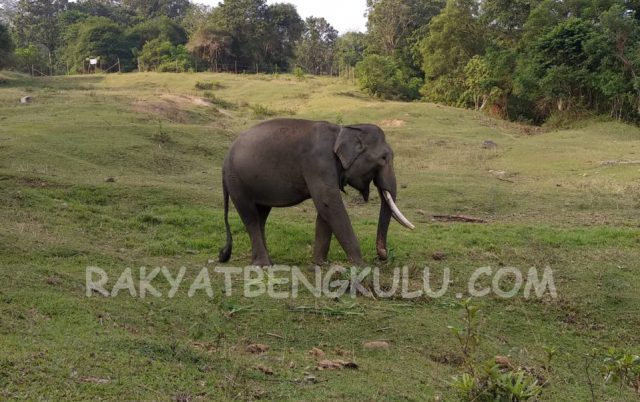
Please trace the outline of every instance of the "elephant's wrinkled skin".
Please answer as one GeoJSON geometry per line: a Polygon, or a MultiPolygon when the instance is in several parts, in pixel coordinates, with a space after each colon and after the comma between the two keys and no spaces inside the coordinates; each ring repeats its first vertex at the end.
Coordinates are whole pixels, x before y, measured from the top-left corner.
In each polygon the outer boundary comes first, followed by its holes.
{"type": "Polygon", "coordinates": [[[393,168],[393,152],[385,140],[385,135],[378,126],[366,124],[347,126],[340,126],[329,123],[294,119],[274,119],[260,124],[239,135],[230,148],[223,164],[224,215],[228,244],[220,251],[219,262],[228,262],[232,251],[232,240],[228,220],[229,196],[233,202],[250,236],[252,245],[252,264],[260,266],[272,265],[265,243],[265,223],[272,207],[282,207],[293,206],[311,197],[317,210],[315,244],[312,261],[318,265],[326,261],[332,232],[342,246],[351,262],[358,265],[364,265],[360,248],[341,197],[341,192],[347,184],[358,190],[366,201],[369,195],[369,186],[372,180],[379,191],[381,202],[376,244],[378,256],[383,260],[387,258],[386,238],[391,216],[407,227],[414,228],[396,207],[394,201],[397,193],[395,176],[393,168]]]}

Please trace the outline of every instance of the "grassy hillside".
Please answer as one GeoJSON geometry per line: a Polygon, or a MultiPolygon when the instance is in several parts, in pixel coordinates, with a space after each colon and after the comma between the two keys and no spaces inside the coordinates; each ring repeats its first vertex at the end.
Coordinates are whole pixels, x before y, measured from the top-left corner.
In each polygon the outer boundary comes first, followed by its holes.
{"type": "MultiPolygon", "coordinates": [[[[457,400],[448,382],[460,371],[460,349],[446,326],[463,322],[455,295],[466,291],[468,275],[477,267],[552,267],[559,298],[534,299],[486,297],[475,301],[481,308],[479,359],[502,355],[546,378],[541,400],[580,401],[591,398],[583,356],[593,348],[614,346],[638,353],[640,242],[638,211],[640,204],[640,128],[609,122],[593,122],[572,130],[550,132],[491,119],[475,112],[422,103],[383,102],[365,97],[347,82],[318,78],[299,81],[290,76],[244,76],[213,74],[137,74],[32,79],[9,73],[0,74],[0,284],[0,398],[202,399],[343,400],[457,400]],[[414,300],[316,299],[306,294],[292,301],[222,295],[220,280],[211,299],[202,292],[189,299],[185,285],[174,298],[131,298],[125,290],[116,297],[85,297],[85,266],[97,266],[110,273],[109,289],[125,268],[166,266],[174,274],[184,265],[188,285],[224,242],[220,169],[225,150],[239,131],[269,116],[292,116],[342,123],[372,122],[382,125],[395,152],[400,207],[418,228],[410,233],[393,222],[389,235],[391,259],[384,267],[408,266],[417,284],[424,265],[439,279],[444,268],[451,268],[451,289],[443,298],[414,300]],[[311,348],[323,349],[328,357],[356,361],[359,370],[316,371],[311,348]],[[431,216],[464,214],[485,219],[485,224],[436,222],[431,216]],[[390,349],[365,349],[363,342],[386,339],[390,349]],[[246,352],[248,344],[268,344],[270,351],[259,355],[246,352]],[[559,350],[550,368],[545,368],[545,347],[559,350]],[[495,141],[497,148],[484,149],[484,140],[495,141]],[[34,100],[26,106],[18,101],[27,94],[34,100]],[[265,374],[257,366],[272,368],[273,375],[265,374]],[[433,260],[435,252],[444,253],[445,259],[433,260]]],[[[266,227],[271,257],[279,263],[309,267],[316,214],[308,201],[293,208],[274,210],[266,227]]],[[[376,265],[374,242],[379,200],[362,203],[354,190],[344,196],[367,262],[376,265]]],[[[230,266],[243,266],[250,262],[250,244],[235,210],[230,216],[236,244],[230,266]]],[[[595,387],[599,397],[608,400],[628,400],[632,391],[595,387]]],[[[345,255],[334,240],[329,258],[344,263],[345,255]]]]}

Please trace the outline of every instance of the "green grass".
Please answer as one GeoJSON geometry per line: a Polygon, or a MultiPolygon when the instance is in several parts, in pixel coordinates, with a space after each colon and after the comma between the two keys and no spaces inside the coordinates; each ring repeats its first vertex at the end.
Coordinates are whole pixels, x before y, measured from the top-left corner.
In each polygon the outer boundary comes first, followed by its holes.
{"type": "MultiPolygon", "coordinates": [[[[541,371],[547,346],[559,349],[541,399],[562,401],[590,399],[582,356],[594,347],[616,346],[639,352],[640,294],[637,290],[640,249],[638,210],[640,206],[640,164],[608,164],[604,161],[640,161],[640,129],[614,122],[591,122],[580,128],[553,132],[499,121],[474,112],[423,103],[385,102],[368,98],[343,80],[310,77],[302,82],[289,75],[240,76],[219,74],[139,74],[38,78],[3,72],[0,76],[0,378],[0,398],[100,399],[457,400],[448,382],[461,368],[446,357],[460,354],[446,326],[461,324],[454,294],[465,291],[467,278],[476,267],[513,266],[522,269],[549,266],[554,270],[558,299],[482,298],[482,358],[508,354],[517,364],[541,371]],[[85,297],[85,266],[99,266],[110,274],[110,287],[125,268],[167,266],[174,274],[184,265],[188,284],[224,243],[220,167],[225,151],[237,133],[268,116],[292,116],[344,123],[370,122],[382,125],[394,150],[400,188],[399,206],[418,227],[412,233],[393,223],[388,237],[392,257],[384,269],[408,265],[416,282],[421,267],[429,266],[437,279],[445,267],[451,269],[451,290],[440,300],[313,299],[308,293],[295,300],[240,297],[238,281],[233,296],[223,296],[221,280],[214,282],[215,297],[187,297],[188,286],[182,286],[175,298],[130,298],[125,290],[115,298],[85,297]],[[319,347],[330,357],[356,361],[359,370],[317,371],[309,349],[319,347]],[[487,224],[433,222],[434,214],[465,214],[487,219],[487,224]],[[269,344],[270,351],[258,357],[244,350],[251,343],[269,344]],[[367,350],[364,341],[388,339],[390,350],[367,350]],[[497,149],[482,149],[484,139],[497,142],[497,149]],[[317,377],[317,384],[300,381],[308,372],[317,377]],[[255,368],[260,365],[272,368],[275,375],[266,375],[255,368]],[[21,106],[19,99],[28,93],[34,102],[21,106]],[[434,251],[447,255],[441,262],[431,259],[434,251]]],[[[273,212],[267,225],[268,243],[273,260],[308,268],[312,253],[315,214],[311,202],[273,212]]],[[[374,244],[379,200],[363,205],[354,190],[344,196],[367,262],[376,265],[374,244]]],[[[250,242],[234,210],[230,218],[236,246],[229,266],[243,266],[250,262],[250,242]]],[[[605,400],[629,400],[631,392],[597,388],[596,392],[605,400]]],[[[334,240],[329,258],[344,263],[345,255],[334,240]]]]}

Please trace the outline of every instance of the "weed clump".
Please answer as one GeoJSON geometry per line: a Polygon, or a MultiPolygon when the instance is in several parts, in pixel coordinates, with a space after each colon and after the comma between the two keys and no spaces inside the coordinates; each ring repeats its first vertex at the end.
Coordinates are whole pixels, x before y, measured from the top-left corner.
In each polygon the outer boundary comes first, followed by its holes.
{"type": "Polygon", "coordinates": [[[248,106],[253,112],[256,117],[261,118],[271,117],[279,115],[295,115],[296,111],[292,109],[282,109],[278,110],[269,108],[261,104],[254,104],[248,106]]]}
{"type": "Polygon", "coordinates": [[[234,103],[230,101],[225,100],[215,95],[214,93],[208,91],[204,93],[204,97],[210,102],[213,104],[225,109],[236,109],[238,106],[234,103]]]}
{"type": "Polygon", "coordinates": [[[205,90],[222,89],[224,86],[220,83],[216,81],[199,81],[195,83],[195,88],[199,90],[205,90]]]}

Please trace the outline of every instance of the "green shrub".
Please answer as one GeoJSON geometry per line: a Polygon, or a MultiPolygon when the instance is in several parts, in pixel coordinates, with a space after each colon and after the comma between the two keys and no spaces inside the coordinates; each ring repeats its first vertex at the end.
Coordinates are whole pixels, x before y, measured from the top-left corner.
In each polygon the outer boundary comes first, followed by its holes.
{"type": "Polygon", "coordinates": [[[369,55],[356,65],[356,74],[358,78],[358,82],[361,89],[375,96],[387,99],[400,99],[407,100],[418,99],[420,96],[419,90],[422,84],[422,79],[416,77],[398,65],[392,58],[378,55],[369,55]]]}
{"type": "Polygon", "coordinates": [[[303,70],[300,66],[296,66],[293,71],[294,76],[299,80],[301,81],[305,79],[305,75],[303,70]]]}

